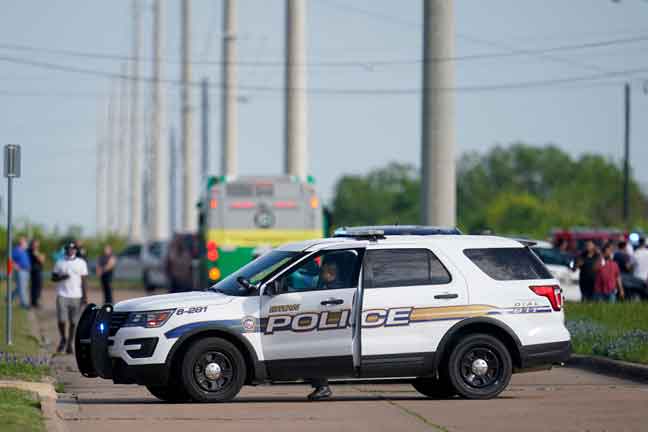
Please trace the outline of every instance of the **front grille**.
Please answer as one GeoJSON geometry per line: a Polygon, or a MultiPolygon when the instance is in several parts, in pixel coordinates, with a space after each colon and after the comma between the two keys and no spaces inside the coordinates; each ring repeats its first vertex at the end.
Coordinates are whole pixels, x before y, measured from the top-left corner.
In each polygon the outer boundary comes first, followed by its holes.
{"type": "Polygon", "coordinates": [[[128,318],[129,312],[113,312],[111,318],[111,322],[109,332],[109,336],[114,336],[120,328],[121,328],[128,318]]]}

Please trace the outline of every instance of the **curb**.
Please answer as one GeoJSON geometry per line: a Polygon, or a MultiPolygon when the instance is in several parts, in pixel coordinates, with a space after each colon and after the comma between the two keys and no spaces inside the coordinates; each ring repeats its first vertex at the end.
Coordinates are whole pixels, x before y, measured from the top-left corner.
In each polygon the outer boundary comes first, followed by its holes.
{"type": "Polygon", "coordinates": [[[566,363],[566,366],[579,368],[615,377],[623,378],[629,380],[642,383],[648,383],[648,365],[644,365],[611,359],[605,357],[578,355],[572,355],[566,363]]]}
{"type": "Polygon", "coordinates": [[[68,432],[63,420],[57,414],[56,407],[57,394],[54,387],[51,383],[37,382],[20,381],[0,380],[0,388],[12,388],[37,394],[39,400],[44,423],[45,427],[48,432],[68,432]]]}

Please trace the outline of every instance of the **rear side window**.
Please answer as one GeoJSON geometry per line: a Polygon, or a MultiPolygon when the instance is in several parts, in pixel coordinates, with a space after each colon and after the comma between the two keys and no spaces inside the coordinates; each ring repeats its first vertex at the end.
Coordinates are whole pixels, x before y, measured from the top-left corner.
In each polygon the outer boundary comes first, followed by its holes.
{"type": "Polygon", "coordinates": [[[496,248],[468,249],[464,250],[464,254],[485,273],[492,278],[496,280],[522,280],[545,279],[550,279],[553,277],[533,252],[525,247],[514,247],[512,248],[496,248]]]}
{"type": "Polygon", "coordinates": [[[368,282],[368,288],[374,288],[395,287],[425,285],[446,284],[451,281],[451,276],[435,255],[427,249],[388,249],[368,251],[368,263],[370,276],[368,282]]]}

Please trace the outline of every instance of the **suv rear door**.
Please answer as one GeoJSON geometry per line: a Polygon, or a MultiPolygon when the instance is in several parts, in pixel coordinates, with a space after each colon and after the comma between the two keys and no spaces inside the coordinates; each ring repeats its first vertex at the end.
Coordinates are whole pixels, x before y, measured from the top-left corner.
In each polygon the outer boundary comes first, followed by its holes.
{"type": "Polygon", "coordinates": [[[430,370],[437,345],[447,330],[457,321],[465,317],[469,310],[466,284],[460,273],[438,249],[416,245],[377,245],[367,249],[363,263],[362,300],[361,333],[358,344],[354,340],[354,354],[361,357],[355,361],[362,376],[413,376],[430,370]]]}

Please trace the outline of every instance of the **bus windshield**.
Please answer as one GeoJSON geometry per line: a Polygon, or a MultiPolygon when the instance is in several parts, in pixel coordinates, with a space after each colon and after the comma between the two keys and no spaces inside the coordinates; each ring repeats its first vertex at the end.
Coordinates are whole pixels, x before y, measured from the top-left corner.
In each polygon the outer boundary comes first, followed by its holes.
{"type": "Polygon", "coordinates": [[[246,296],[254,294],[248,292],[237,282],[237,278],[242,277],[246,279],[253,285],[257,284],[270,274],[300,254],[300,252],[288,251],[272,251],[252,261],[213,286],[208,289],[214,291],[233,296],[246,296]]]}

